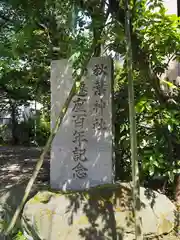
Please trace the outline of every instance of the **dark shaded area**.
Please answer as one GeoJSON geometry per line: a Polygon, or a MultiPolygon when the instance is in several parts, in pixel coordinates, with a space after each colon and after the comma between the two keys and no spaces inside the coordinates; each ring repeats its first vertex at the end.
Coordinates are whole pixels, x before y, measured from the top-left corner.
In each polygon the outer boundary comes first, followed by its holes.
{"type": "Polygon", "coordinates": [[[180,15],[180,0],[177,0],[177,13],[179,17],[180,15]]]}

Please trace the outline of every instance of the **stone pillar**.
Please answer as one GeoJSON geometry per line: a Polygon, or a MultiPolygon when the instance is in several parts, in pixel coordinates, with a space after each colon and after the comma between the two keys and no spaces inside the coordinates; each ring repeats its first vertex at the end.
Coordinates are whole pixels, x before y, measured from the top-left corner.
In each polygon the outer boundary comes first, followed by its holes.
{"type": "MultiPolygon", "coordinates": [[[[168,77],[169,81],[174,83],[178,85],[180,84],[180,78],[179,80],[180,72],[180,67],[179,62],[175,61],[171,60],[173,61],[170,61],[168,69],[165,72],[165,74],[163,74],[162,78],[168,77]]],[[[167,14],[173,14],[177,15],[178,13],[177,4],[177,0],[164,0],[164,5],[167,10],[167,14]]]]}
{"type": "MultiPolygon", "coordinates": [[[[88,64],[86,76],[82,79],[84,80],[79,87],[80,91],[73,99],[68,109],[62,124],[52,144],[51,153],[51,169],[50,171],[51,187],[56,189],[71,190],[79,190],[107,183],[112,183],[113,178],[112,163],[112,77],[112,62],[110,58],[106,57],[100,57],[98,58],[92,58],[88,64]]],[[[51,126],[53,127],[61,109],[68,95],[73,84],[72,71],[71,64],[66,60],[58,60],[56,61],[52,61],[51,70],[51,126]]]]}
{"type": "Polygon", "coordinates": [[[176,14],[177,16],[177,0],[164,0],[164,5],[167,10],[167,13],[170,14],[176,14]]]}

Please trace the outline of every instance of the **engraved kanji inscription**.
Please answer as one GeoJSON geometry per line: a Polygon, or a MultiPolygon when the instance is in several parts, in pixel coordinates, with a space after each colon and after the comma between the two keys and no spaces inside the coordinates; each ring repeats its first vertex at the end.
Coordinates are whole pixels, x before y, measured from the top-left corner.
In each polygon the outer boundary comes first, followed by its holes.
{"type": "Polygon", "coordinates": [[[74,106],[72,110],[74,112],[86,112],[85,108],[84,104],[85,106],[86,101],[87,100],[79,97],[75,100],[73,100],[74,106]]]}
{"type": "Polygon", "coordinates": [[[96,100],[94,104],[93,109],[95,112],[96,113],[101,113],[99,114],[103,115],[103,111],[106,105],[105,101],[102,99],[98,100],[100,101],[96,100]]]}
{"type": "Polygon", "coordinates": [[[81,146],[82,141],[83,142],[87,142],[87,140],[85,136],[85,131],[83,130],[74,130],[73,135],[73,142],[77,144],[79,146],[81,146]]]}
{"type": "Polygon", "coordinates": [[[94,95],[97,96],[105,95],[106,91],[106,87],[105,83],[103,79],[99,80],[100,79],[96,79],[93,86],[94,95]]]}
{"type": "Polygon", "coordinates": [[[87,115],[85,114],[80,114],[78,115],[73,115],[74,127],[77,128],[83,129],[84,127],[84,123],[87,115]]]}
{"type": "Polygon", "coordinates": [[[103,74],[106,75],[107,75],[107,66],[103,64],[95,64],[94,68],[93,69],[93,73],[95,76],[99,76],[103,74]]]}
{"type": "Polygon", "coordinates": [[[100,118],[95,118],[93,121],[93,129],[98,130],[106,130],[107,129],[106,122],[102,117],[100,118]]]}
{"type": "Polygon", "coordinates": [[[80,85],[80,89],[78,94],[77,95],[81,97],[86,97],[88,93],[87,87],[86,86],[84,82],[81,82],[80,85]]]}
{"type": "Polygon", "coordinates": [[[89,175],[87,173],[88,169],[84,167],[81,163],[78,163],[72,170],[74,171],[73,176],[75,178],[77,178],[82,179],[87,177],[89,175]]]}
{"type": "Polygon", "coordinates": [[[83,162],[87,161],[86,154],[85,156],[86,152],[86,149],[81,149],[77,147],[75,147],[73,151],[73,159],[75,162],[79,161],[83,162]]]}

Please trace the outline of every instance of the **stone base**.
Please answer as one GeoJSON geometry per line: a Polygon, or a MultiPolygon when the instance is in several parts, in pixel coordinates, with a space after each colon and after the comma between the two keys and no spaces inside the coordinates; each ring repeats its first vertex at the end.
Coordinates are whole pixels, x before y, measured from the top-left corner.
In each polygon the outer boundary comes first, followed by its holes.
{"type": "MultiPolygon", "coordinates": [[[[33,239],[52,240],[79,240],[83,239],[88,240],[98,240],[121,239],[125,240],[134,239],[134,220],[132,212],[132,206],[131,189],[130,184],[120,183],[122,184],[106,185],[103,187],[95,188],[82,192],[60,193],[45,191],[40,192],[27,202],[23,211],[22,224],[25,232],[29,239],[33,239]]],[[[174,228],[175,218],[174,214],[175,208],[174,204],[165,196],[154,191],[141,188],[140,194],[141,196],[141,214],[143,225],[143,232],[144,236],[157,236],[166,233],[168,233],[174,228]]]]}

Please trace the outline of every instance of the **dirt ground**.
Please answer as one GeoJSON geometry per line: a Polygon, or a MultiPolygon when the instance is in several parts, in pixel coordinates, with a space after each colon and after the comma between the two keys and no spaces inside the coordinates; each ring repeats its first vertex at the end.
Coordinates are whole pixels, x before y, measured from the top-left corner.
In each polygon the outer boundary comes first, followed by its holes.
{"type": "MultiPolygon", "coordinates": [[[[33,147],[27,148],[29,147],[0,147],[0,203],[5,201],[9,204],[15,208],[20,201],[22,197],[27,183],[30,178],[37,161],[38,157],[39,157],[42,149],[37,148],[33,147]]],[[[35,185],[34,188],[35,191],[43,187],[49,185],[49,172],[50,168],[49,159],[49,154],[46,158],[35,185]]],[[[167,240],[176,240],[180,239],[180,237],[176,237],[171,234],[171,235],[161,237],[158,239],[167,240]]]]}
{"type": "MultiPolygon", "coordinates": [[[[20,182],[28,180],[30,177],[37,161],[38,157],[40,156],[41,150],[40,148],[36,148],[30,147],[32,148],[24,147],[0,147],[0,190],[3,190],[3,187],[8,188],[20,182]]],[[[38,178],[38,181],[49,181],[49,168],[50,170],[49,161],[49,156],[47,156],[44,163],[38,178]]]]}
{"type": "MultiPolygon", "coordinates": [[[[9,206],[11,206],[13,212],[17,206],[20,202],[22,198],[27,184],[32,174],[34,168],[36,164],[37,160],[40,155],[42,149],[36,148],[30,147],[32,148],[24,147],[0,147],[0,205],[5,203],[9,206]]],[[[37,179],[33,188],[32,194],[39,189],[49,186],[49,173],[50,167],[49,160],[49,156],[47,156],[42,167],[37,179]]]]}

